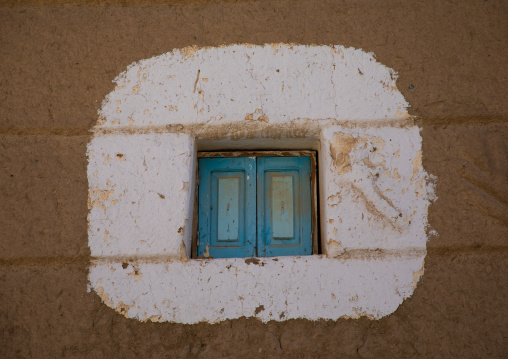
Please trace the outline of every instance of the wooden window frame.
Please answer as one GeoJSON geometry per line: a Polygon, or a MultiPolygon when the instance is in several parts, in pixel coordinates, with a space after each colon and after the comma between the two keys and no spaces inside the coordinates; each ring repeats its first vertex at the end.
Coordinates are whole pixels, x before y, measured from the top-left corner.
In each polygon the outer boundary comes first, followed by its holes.
{"type": "Polygon", "coordinates": [[[224,158],[231,157],[258,157],[262,156],[273,157],[309,157],[311,164],[311,172],[310,176],[311,190],[311,225],[312,255],[320,254],[318,216],[318,199],[317,170],[317,151],[311,150],[284,150],[258,151],[249,150],[245,151],[197,151],[195,178],[195,188],[194,192],[192,238],[191,247],[191,258],[196,259],[205,259],[197,256],[198,209],[199,205],[198,201],[199,183],[199,168],[197,159],[201,158],[220,157],[224,158]]]}

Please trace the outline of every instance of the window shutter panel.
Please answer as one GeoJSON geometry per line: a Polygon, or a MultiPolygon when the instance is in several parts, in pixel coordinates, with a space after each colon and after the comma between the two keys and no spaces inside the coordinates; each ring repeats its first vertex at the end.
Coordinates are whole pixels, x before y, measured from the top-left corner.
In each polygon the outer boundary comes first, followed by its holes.
{"type": "Polygon", "coordinates": [[[236,158],[199,158],[199,190],[198,195],[199,207],[198,212],[199,220],[198,257],[217,257],[221,258],[240,257],[255,257],[256,230],[256,159],[251,157],[240,157],[236,158]]]}
{"type": "Polygon", "coordinates": [[[311,163],[309,157],[257,157],[257,215],[258,221],[257,230],[258,256],[312,255],[311,214],[311,187],[310,183],[311,163]]]}

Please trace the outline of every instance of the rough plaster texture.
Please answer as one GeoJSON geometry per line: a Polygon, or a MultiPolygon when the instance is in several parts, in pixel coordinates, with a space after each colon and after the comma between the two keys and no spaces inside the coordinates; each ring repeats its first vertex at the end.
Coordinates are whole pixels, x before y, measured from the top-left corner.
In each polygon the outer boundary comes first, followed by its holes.
{"type": "Polygon", "coordinates": [[[182,240],[190,244],[191,229],[189,220],[192,215],[191,200],[194,165],[194,154],[189,135],[183,134],[159,134],[155,135],[131,135],[127,137],[120,135],[96,136],[89,152],[90,165],[87,172],[90,178],[89,206],[90,210],[89,219],[90,249],[93,256],[180,256],[179,252],[182,240]]]}
{"type": "Polygon", "coordinates": [[[422,274],[426,248],[427,209],[432,192],[423,169],[419,129],[408,120],[407,103],[395,86],[396,74],[363,51],[339,46],[302,46],[277,44],[264,46],[240,45],[206,49],[186,48],[134,64],[115,79],[117,87],[103,103],[94,137],[88,147],[89,209],[89,245],[94,258],[89,277],[91,285],[105,303],[126,316],[143,320],[195,323],[255,316],[263,321],[302,318],[312,319],[367,316],[374,319],[392,313],[413,291],[422,274]],[[190,260],[196,137],[232,138],[235,130],[244,123],[270,137],[270,129],[278,125],[285,133],[296,130],[300,138],[317,136],[321,144],[320,156],[322,256],[274,258],[252,264],[244,259],[190,260]]]}
{"type": "Polygon", "coordinates": [[[242,120],[263,122],[273,124],[287,124],[291,121],[299,119],[315,120],[328,118],[360,121],[386,119],[392,120],[404,118],[408,104],[395,86],[396,75],[393,71],[377,63],[373,55],[362,51],[340,46],[305,46],[273,44],[265,46],[235,45],[216,48],[205,48],[189,47],[135,63],[114,80],[117,86],[114,92],[109,94],[100,111],[101,118],[96,129],[130,126],[162,126],[174,124],[191,124],[208,125],[238,122],[242,120]]]}
{"type": "Polygon", "coordinates": [[[505,0],[445,2],[438,0],[415,2],[392,0],[386,2],[309,0],[289,1],[187,1],[158,0],[171,6],[125,7],[126,1],[108,0],[94,3],[113,6],[77,7],[78,0],[3,1],[41,7],[1,7],[0,121],[0,357],[5,358],[165,358],[294,358],[305,357],[328,358],[505,358],[508,351],[508,241],[507,197],[508,101],[506,90],[508,43],[508,4],[505,0]],[[343,44],[375,53],[378,61],[398,71],[397,87],[411,105],[409,113],[420,117],[424,169],[439,179],[436,189],[438,200],[429,207],[429,224],[440,234],[428,240],[425,273],[414,292],[393,314],[374,321],[365,318],[312,321],[303,319],[264,323],[253,318],[194,324],[140,322],[120,315],[103,303],[94,291],[87,292],[90,256],[87,228],[88,190],[86,145],[103,99],[115,88],[111,81],[131,63],[190,45],[211,46],[235,43],[262,43],[293,42],[305,44],[343,44]],[[62,7],[43,6],[65,3],[62,7]]]}

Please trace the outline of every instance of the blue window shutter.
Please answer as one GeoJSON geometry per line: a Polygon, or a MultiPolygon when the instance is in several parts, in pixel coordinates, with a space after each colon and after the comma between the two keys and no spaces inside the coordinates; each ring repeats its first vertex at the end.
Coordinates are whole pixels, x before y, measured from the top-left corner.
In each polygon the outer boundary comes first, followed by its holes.
{"type": "Polygon", "coordinates": [[[255,257],[256,231],[256,160],[252,157],[242,157],[232,158],[200,158],[198,164],[199,168],[198,217],[199,228],[198,247],[198,256],[206,256],[219,258],[242,257],[255,257]]]}
{"type": "Polygon", "coordinates": [[[310,183],[311,163],[309,157],[257,157],[257,230],[258,256],[273,256],[306,255],[312,254],[311,204],[311,187],[310,183]]]}

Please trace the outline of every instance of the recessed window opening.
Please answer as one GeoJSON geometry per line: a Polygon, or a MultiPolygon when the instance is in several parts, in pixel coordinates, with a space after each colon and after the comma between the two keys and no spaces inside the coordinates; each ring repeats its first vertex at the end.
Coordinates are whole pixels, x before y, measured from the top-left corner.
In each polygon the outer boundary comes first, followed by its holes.
{"type": "Polygon", "coordinates": [[[192,254],[194,258],[270,257],[279,256],[297,256],[319,254],[318,227],[317,164],[316,151],[307,150],[295,151],[286,150],[250,151],[197,152],[197,181],[194,222],[198,221],[193,236],[192,254]]]}

